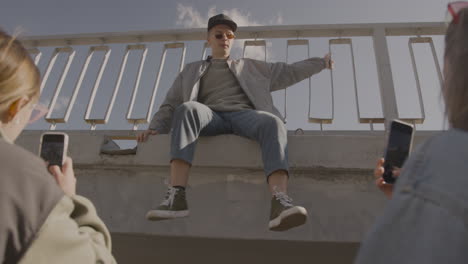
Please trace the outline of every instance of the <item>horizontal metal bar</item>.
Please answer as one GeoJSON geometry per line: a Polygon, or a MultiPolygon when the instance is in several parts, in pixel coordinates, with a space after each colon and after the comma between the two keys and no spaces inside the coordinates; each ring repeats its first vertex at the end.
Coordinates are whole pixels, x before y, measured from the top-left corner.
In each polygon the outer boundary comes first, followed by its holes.
{"type": "MultiPolygon", "coordinates": [[[[445,33],[445,23],[441,22],[422,22],[420,23],[382,23],[360,24],[306,25],[261,26],[249,27],[239,27],[236,33],[236,39],[269,38],[296,38],[299,34],[302,38],[311,37],[340,37],[363,36],[373,36],[373,31],[377,28],[384,28],[387,36],[444,35],[445,33]]],[[[154,42],[169,41],[183,41],[206,40],[206,28],[197,28],[195,29],[186,29],[154,31],[141,31],[102,33],[35,36],[23,37],[19,39],[28,47],[51,46],[78,45],[98,45],[100,44],[154,42]]]]}
{"type": "Polygon", "coordinates": [[[27,50],[30,55],[36,55],[40,53],[40,50],[36,48],[31,48],[27,49],[27,50]]]}
{"type": "Polygon", "coordinates": [[[425,120],[424,118],[400,118],[398,119],[409,123],[418,124],[423,124],[425,120]]]}
{"type": "Polygon", "coordinates": [[[359,118],[359,122],[362,123],[372,123],[374,124],[379,123],[383,123],[385,122],[385,118],[359,118]]]}
{"type": "Polygon", "coordinates": [[[127,50],[144,50],[146,47],[146,45],[142,44],[136,44],[132,45],[128,45],[127,47],[127,50]]]}
{"type": "Polygon", "coordinates": [[[333,120],[332,118],[319,118],[313,117],[315,118],[309,117],[308,120],[309,123],[314,123],[327,124],[331,124],[333,120]]]}
{"type": "Polygon", "coordinates": [[[181,42],[177,42],[179,43],[166,43],[164,46],[165,49],[174,49],[183,48],[185,47],[185,43],[181,42]]]}
{"type": "Polygon", "coordinates": [[[350,45],[352,44],[352,40],[349,38],[341,38],[337,39],[330,39],[329,42],[330,45],[338,45],[345,44],[350,45]]]}
{"type": "Polygon", "coordinates": [[[409,38],[409,43],[432,43],[433,41],[431,37],[413,37],[409,38]]]}
{"type": "Polygon", "coordinates": [[[244,43],[244,47],[249,46],[255,46],[266,47],[266,41],[264,40],[255,40],[251,41],[251,40],[249,41],[245,41],[244,43]]]}
{"type": "Polygon", "coordinates": [[[110,50],[109,46],[93,46],[89,48],[91,49],[90,50],[91,52],[96,51],[106,51],[106,52],[110,50]]]}
{"type": "Polygon", "coordinates": [[[106,120],[102,119],[85,119],[84,121],[89,124],[95,125],[96,124],[106,124],[106,120]]]}
{"type": "Polygon", "coordinates": [[[293,40],[288,40],[287,42],[287,46],[308,46],[309,44],[309,40],[305,39],[297,39],[293,40]]]}

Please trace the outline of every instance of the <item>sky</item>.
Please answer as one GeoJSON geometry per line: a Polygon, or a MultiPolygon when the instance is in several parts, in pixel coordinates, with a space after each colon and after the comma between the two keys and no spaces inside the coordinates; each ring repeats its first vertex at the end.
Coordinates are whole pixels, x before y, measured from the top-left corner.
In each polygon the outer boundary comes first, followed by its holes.
{"type": "Polygon", "coordinates": [[[78,1],[62,0],[43,0],[39,1],[25,0],[3,0],[0,11],[1,25],[10,31],[18,26],[22,26],[28,35],[40,35],[78,33],[127,31],[136,30],[151,30],[180,28],[187,24],[181,23],[181,16],[187,15],[183,21],[190,21],[189,17],[199,17],[203,19],[199,22],[204,25],[210,11],[231,13],[238,12],[250,25],[257,24],[320,24],[400,22],[427,22],[442,21],[445,16],[447,0],[312,0],[262,0],[210,1],[194,0],[188,1],[134,0],[130,1],[118,0],[82,0],[78,1]]]}
{"type": "MultiPolygon", "coordinates": [[[[130,1],[114,0],[82,0],[78,1],[56,0],[27,1],[23,0],[3,0],[0,12],[0,26],[9,32],[19,31],[23,35],[42,35],[159,30],[206,27],[206,21],[211,16],[222,12],[228,14],[241,26],[367,23],[416,22],[440,22],[445,20],[447,0],[313,0],[266,0],[206,1],[198,0],[186,1],[134,0],[130,1]]],[[[355,102],[348,99],[354,97],[353,91],[349,47],[332,47],[333,57],[336,62],[335,81],[336,124],[326,127],[331,130],[369,130],[369,125],[356,124],[355,118],[350,118],[349,109],[353,110],[352,116],[356,116],[355,102]]],[[[400,117],[420,116],[415,83],[407,48],[407,38],[388,38],[400,117]]],[[[372,38],[352,38],[356,58],[358,87],[361,112],[365,115],[381,114],[377,76],[372,48],[372,38]]],[[[423,45],[415,49],[424,96],[428,121],[417,129],[441,129],[443,125],[442,106],[439,89],[433,66],[424,66],[431,64],[430,50],[423,45]]],[[[317,130],[320,126],[307,123],[308,101],[308,82],[304,81],[288,90],[287,104],[288,118],[287,129],[317,130]]],[[[310,110],[318,115],[329,116],[330,73],[323,72],[313,78],[314,95],[310,110]]],[[[92,109],[101,116],[107,103],[105,99],[114,83],[112,72],[116,72],[123,53],[115,46],[99,92],[97,106],[92,109]]],[[[292,62],[305,59],[305,48],[295,47],[286,55],[284,40],[270,40],[267,47],[268,61],[283,61],[292,62]]],[[[150,46],[150,50],[143,74],[138,100],[144,100],[153,84],[161,47],[156,45],[150,46]]],[[[157,104],[161,102],[162,98],[175,77],[177,70],[178,54],[167,54],[174,61],[165,67],[158,92],[157,104]]],[[[68,96],[71,92],[85,56],[77,56],[70,69],[70,77],[65,81],[64,92],[59,101],[63,109],[67,104],[68,96]]],[[[320,39],[310,45],[311,57],[322,56],[328,52],[327,39],[320,39]]],[[[131,129],[131,125],[122,123],[125,108],[110,118],[115,126],[102,126],[98,129],[131,129]]],[[[131,81],[123,82],[116,105],[128,105],[132,85],[131,81]]],[[[198,60],[201,55],[198,43],[188,49],[186,62],[198,60]]],[[[46,84],[42,100],[47,103],[58,76],[51,76],[51,80],[46,84]]],[[[45,48],[38,67],[44,72],[52,50],[45,48]]],[[[276,105],[283,113],[284,92],[275,92],[274,99],[276,105]]],[[[82,119],[86,103],[79,100],[73,112],[83,111],[72,118],[82,119]]],[[[443,47],[442,36],[434,37],[440,63],[443,47]]],[[[57,129],[86,129],[90,126],[83,123],[73,126],[59,125],[57,129]]],[[[233,49],[233,55],[241,56],[242,42],[237,42],[233,49]]],[[[263,55],[264,50],[251,50],[247,57],[257,57],[263,55]]],[[[46,127],[45,123],[31,126],[30,129],[42,129],[46,127]]],[[[137,65],[138,53],[128,62],[137,65]]],[[[76,47],[77,52],[86,53],[86,47],[76,47]]],[[[135,74],[135,69],[128,68],[128,76],[135,74]]],[[[89,79],[83,86],[92,86],[89,79]]],[[[135,111],[143,111],[144,107],[135,111]]]]}

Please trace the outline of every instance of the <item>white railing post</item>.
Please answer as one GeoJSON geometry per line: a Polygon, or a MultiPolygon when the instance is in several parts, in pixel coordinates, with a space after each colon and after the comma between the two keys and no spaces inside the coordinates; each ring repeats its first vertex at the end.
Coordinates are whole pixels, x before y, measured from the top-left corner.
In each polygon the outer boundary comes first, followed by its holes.
{"type": "Polygon", "coordinates": [[[383,115],[385,120],[384,124],[387,131],[389,130],[391,120],[398,118],[398,113],[396,97],[392,73],[390,62],[389,52],[386,37],[386,31],[385,27],[375,27],[373,33],[374,50],[375,54],[380,90],[382,105],[383,115]]]}

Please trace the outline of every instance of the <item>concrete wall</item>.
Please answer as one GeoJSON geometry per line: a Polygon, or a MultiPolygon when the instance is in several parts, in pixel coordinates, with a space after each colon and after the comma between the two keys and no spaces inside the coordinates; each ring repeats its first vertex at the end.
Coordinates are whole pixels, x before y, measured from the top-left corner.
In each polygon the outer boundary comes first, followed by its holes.
{"type": "MultiPolygon", "coordinates": [[[[387,199],[373,185],[372,170],[377,159],[383,154],[385,135],[380,132],[347,132],[309,133],[289,136],[289,155],[291,167],[289,192],[295,203],[303,206],[309,211],[309,220],[305,225],[282,233],[268,231],[270,198],[262,168],[259,148],[255,142],[231,135],[203,138],[199,142],[187,192],[190,211],[190,218],[167,221],[150,222],[145,219],[146,211],[159,204],[164,196],[167,186],[170,137],[166,135],[153,136],[147,143],[139,145],[136,155],[102,155],[100,149],[105,135],[115,136],[133,132],[108,132],[70,131],[70,156],[74,158],[79,193],[91,199],[111,231],[123,235],[118,245],[125,245],[140,236],[169,237],[196,237],[208,239],[250,240],[293,241],[308,243],[350,243],[346,250],[355,249],[384,206],[387,199]]],[[[27,131],[16,142],[36,153],[41,131],[27,131]]],[[[427,131],[416,136],[416,144],[433,133],[427,131]]]]}

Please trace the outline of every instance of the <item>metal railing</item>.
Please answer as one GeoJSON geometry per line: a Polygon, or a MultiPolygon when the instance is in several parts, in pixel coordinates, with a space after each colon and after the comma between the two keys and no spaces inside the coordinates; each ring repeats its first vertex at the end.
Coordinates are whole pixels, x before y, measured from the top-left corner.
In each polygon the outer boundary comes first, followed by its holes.
{"type": "MultiPolygon", "coordinates": [[[[50,111],[45,119],[50,125],[51,130],[56,129],[56,124],[69,122],[70,116],[94,53],[99,52],[105,53],[96,78],[83,120],[90,125],[90,129],[94,130],[98,124],[107,124],[113,110],[117,94],[121,85],[123,73],[126,69],[129,53],[133,51],[141,51],[142,55],[138,64],[137,76],[132,91],[132,95],[125,118],[133,125],[133,130],[137,130],[139,124],[148,123],[154,112],[155,100],[165,62],[167,50],[178,49],[182,51],[179,67],[179,72],[183,68],[186,55],[187,44],[196,41],[204,41],[206,37],[206,29],[180,29],[176,30],[115,33],[105,33],[47,36],[25,37],[21,40],[29,49],[37,65],[44,56],[40,50],[49,47],[55,48],[44,74],[41,88],[42,92],[59,54],[68,54],[67,62],[62,70],[59,80],[49,104],[50,111]],[[111,44],[127,44],[109,104],[104,118],[91,118],[90,114],[105,70],[112,52],[111,44]],[[149,105],[144,117],[132,117],[132,112],[134,108],[148,51],[147,45],[141,43],[162,43],[162,53],[156,78],[149,101],[149,105]],[[70,67],[76,56],[75,46],[88,47],[88,52],[75,86],[65,113],[63,117],[52,117],[56,103],[69,72],[70,67]]],[[[418,94],[421,116],[413,118],[405,118],[410,122],[419,124],[423,123],[426,117],[421,87],[412,44],[419,43],[426,43],[430,45],[439,80],[442,83],[442,76],[433,41],[430,36],[443,35],[445,31],[444,23],[391,23],[389,24],[359,24],[325,25],[270,26],[248,27],[240,27],[236,33],[237,39],[244,40],[243,55],[247,46],[262,46],[265,50],[264,60],[267,60],[267,40],[274,39],[280,39],[286,41],[286,59],[288,63],[288,51],[290,46],[306,46],[309,58],[309,38],[329,38],[328,45],[330,53],[333,45],[347,45],[350,50],[353,79],[353,86],[356,104],[358,123],[369,124],[372,131],[374,123],[383,123],[386,127],[390,120],[400,117],[398,111],[389,53],[387,37],[396,36],[408,37],[408,43],[418,94]],[[358,96],[358,85],[356,79],[356,68],[353,41],[352,37],[371,37],[373,41],[383,116],[362,117],[360,111],[360,104],[358,96]]],[[[323,130],[323,124],[329,124],[333,122],[335,109],[334,98],[334,70],[330,74],[331,113],[330,117],[319,117],[310,112],[311,94],[311,83],[309,78],[309,109],[307,122],[320,124],[320,129],[323,130]]],[[[287,88],[284,92],[284,114],[287,118],[287,88]]],[[[203,59],[206,55],[208,47],[205,43],[201,52],[203,59]]]]}

